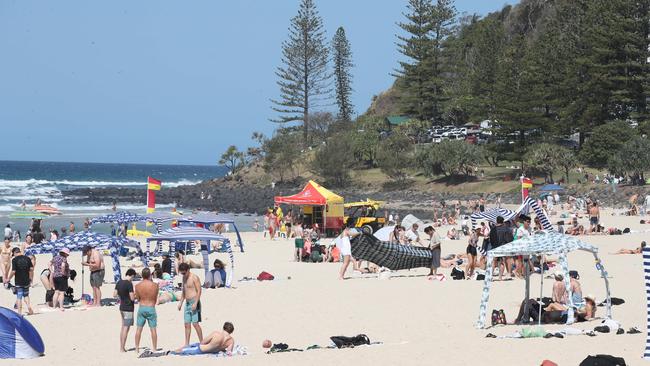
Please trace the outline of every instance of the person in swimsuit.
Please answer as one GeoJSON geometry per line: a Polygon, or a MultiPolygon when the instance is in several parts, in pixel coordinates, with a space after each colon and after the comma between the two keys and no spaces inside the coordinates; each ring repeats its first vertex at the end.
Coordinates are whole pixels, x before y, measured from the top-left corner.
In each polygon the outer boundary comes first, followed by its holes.
{"type": "Polygon", "coordinates": [[[344,227],[342,230],[341,236],[338,240],[336,245],[340,250],[340,255],[343,256],[343,262],[339,274],[339,279],[344,281],[346,272],[352,257],[351,256],[351,252],[350,233],[348,228],[344,227]]]}
{"type": "Polygon", "coordinates": [[[183,301],[185,300],[184,322],[185,338],[185,346],[189,345],[191,334],[191,328],[193,325],[198,337],[200,343],[203,339],[202,329],[200,325],[201,319],[201,304],[200,299],[202,290],[200,280],[197,275],[191,273],[189,265],[186,263],[182,263],[179,266],[179,273],[182,277],[183,284],[181,297],[179,302],[178,309],[180,311],[183,305],[183,301]]]}
{"type": "Polygon", "coordinates": [[[294,257],[295,261],[300,262],[302,261],[302,252],[304,248],[305,240],[303,228],[301,222],[294,224],[293,228],[293,234],[295,238],[294,240],[295,248],[295,253],[294,257]]]}
{"type": "Polygon", "coordinates": [[[59,306],[63,312],[64,298],[65,294],[68,289],[68,280],[70,273],[69,265],[66,258],[70,255],[70,250],[67,248],[63,248],[59,253],[59,254],[52,259],[50,269],[52,281],[55,292],[53,296],[53,303],[54,307],[59,306]]]}
{"type": "Polygon", "coordinates": [[[642,241],[640,246],[634,249],[621,249],[618,251],[614,253],[610,253],[615,255],[622,254],[641,254],[643,250],[646,246],[646,242],[644,241],[642,241]]]}
{"type": "Polygon", "coordinates": [[[40,280],[46,290],[45,301],[48,307],[53,307],[53,298],[55,293],[51,278],[51,271],[49,267],[43,270],[40,275],[40,280]]]}
{"type": "Polygon", "coordinates": [[[477,252],[478,239],[482,228],[477,228],[470,232],[470,236],[468,240],[468,245],[466,250],[468,261],[466,268],[467,275],[467,279],[471,278],[474,272],[476,266],[477,252]]]}
{"type": "Polygon", "coordinates": [[[591,207],[589,209],[590,225],[589,229],[589,233],[597,232],[596,231],[599,224],[600,216],[600,212],[598,206],[596,202],[593,202],[591,207]]]}
{"type": "Polygon", "coordinates": [[[151,272],[149,268],[144,268],[141,273],[142,277],[142,281],[135,286],[135,298],[138,300],[139,304],[137,316],[137,327],[135,335],[135,341],[136,353],[139,353],[139,347],[141,336],[145,323],[148,323],[151,333],[153,350],[157,350],[157,316],[155,307],[158,301],[159,285],[151,281],[151,272]]]}
{"type": "Polygon", "coordinates": [[[223,352],[232,352],[234,345],[234,339],[232,335],[234,328],[233,324],[229,322],[225,322],[222,331],[217,331],[213,332],[203,339],[200,343],[196,343],[182,347],[173,352],[173,354],[182,355],[196,355],[223,352]]]}
{"type": "Polygon", "coordinates": [[[9,276],[10,263],[12,252],[11,240],[6,238],[5,237],[4,243],[0,249],[0,274],[3,280],[9,276]]]}
{"type": "Polygon", "coordinates": [[[93,306],[101,306],[101,287],[103,283],[105,274],[105,266],[102,254],[98,250],[88,246],[84,246],[82,250],[82,255],[86,256],[86,261],[81,263],[84,266],[88,266],[91,272],[90,275],[90,283],[93,290],[93,306]]]}

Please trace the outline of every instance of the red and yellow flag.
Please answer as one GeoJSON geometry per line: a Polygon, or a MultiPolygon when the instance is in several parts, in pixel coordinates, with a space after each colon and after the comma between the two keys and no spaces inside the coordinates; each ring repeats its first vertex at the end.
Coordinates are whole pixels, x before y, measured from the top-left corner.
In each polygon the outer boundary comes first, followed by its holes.
{"type": "Polygon", "coordinates": [[[155,211],[155,191],[159,191],[161,189],[162,183],[161,181],[151,177],[148,177],[147,186],[147,213],[151,213],[155,211]]]}
{"type": "Polygon", "coordinates": [[[162,183],[161,181],[151,177],[148,177],[148,190],[159,191],[161,188],[162,183]]]}
{"type": "Polygon", "coordinates": [[[529,178],[522,178],[521,182],[522,184],[522,189],[529,189],[533,187],[533,181],[529,178]]]}

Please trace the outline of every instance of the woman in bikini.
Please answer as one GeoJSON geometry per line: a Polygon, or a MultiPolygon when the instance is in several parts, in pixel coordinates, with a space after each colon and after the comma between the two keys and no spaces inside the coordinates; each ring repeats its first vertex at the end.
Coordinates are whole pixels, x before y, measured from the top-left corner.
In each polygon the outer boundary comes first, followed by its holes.
{"type": "Polygon", "coordinates": [[[4,243],[0,249],[0,274],[4,280],[5,279],[8,278],[9,274],[10,267],[11,253],[12,248],[10,239],[4,239],[4,243]]]}

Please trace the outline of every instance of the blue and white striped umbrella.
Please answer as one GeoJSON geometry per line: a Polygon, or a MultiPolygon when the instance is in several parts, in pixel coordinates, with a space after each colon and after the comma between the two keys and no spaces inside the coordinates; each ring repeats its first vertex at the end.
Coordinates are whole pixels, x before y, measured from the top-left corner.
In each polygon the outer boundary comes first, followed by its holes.
{"type": "Polygon", "coordinates": [[[32,255],[48,253],[55,255],[65,248],[71,251],[81,251],[83,247],[88,246],[98,249],[108,249],[111,253],[114,278],[117,283],[121,278],[121,271],[119,261],[119,250],[121,246],[130,244],[130,240],[124,237],[117,237],[104,234],[87,231],[83,231],[52,241],[48,241],[33,245],[26,250],[26,255],[32,255]]]}
{"type": "Polygon", "coordinates": [[[91,224],[100,223],[114,223],[121,224],[135,222],[142,222],[147,221],[146,217],[142,215],[137,214],[126,211],[117,212],[101,216],[91,219],[91,224]]]}

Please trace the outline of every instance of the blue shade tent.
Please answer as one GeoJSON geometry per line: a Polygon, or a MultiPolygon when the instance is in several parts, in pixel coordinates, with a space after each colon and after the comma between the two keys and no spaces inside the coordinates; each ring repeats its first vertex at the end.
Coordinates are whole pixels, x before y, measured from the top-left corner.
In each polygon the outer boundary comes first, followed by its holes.
{"type": "Polygon", "coordinates": [[[200,241],[208,243],[201,246],[201,252],[203,259],[203,265],[206,276],[210,269],[209,262],[209,242],[213,240],[216,241],[222,241],[231,261],[231,265],[228,272],[228,277],[226,283],[226,287],[230,287],[232,279],[234,267],[234,257],[229,239],[221,235],[200,227],[192,227],[187,226],[183,227],[176,227],[165,230],[148,238],[147,241],[170,241],[170,257],[172,261],[172,272],[175,272],[175,253],[176,249],[175,242],[200,241]]]}
{"type": "Polygon", "coordinates": [[[40,357],[44,354],[45,348],[44,343],[39,333],[27,319],[11,310],[0,306],[0,359],[24,359],[40,357]]]}
{"type": "Polygon", "coordinates": [[[544,191],[548,192],[553,191],[564,191],[564,189],[562,186],[555,184],[548,184],[539,188],[540,191],[544,191]]]}
{"type": "Polygon", "coordinates": [[[119,260],[119,249],[125,245],[130,245],[130,240],[123,237],[115,237],[108,235],[87,231],[83,231],[52,241],[48,241],[33,245],[26,250],[26,255],[32,255],[48,253],[55,255],[60,252],[63,248],[67,248],[71,251],[81,251],[84,246],[88,245],[96,249],[108,249],[112,258],[112,266],[115,283],[121,279],[121,272],[119,260]]]}
{"type": "Polygon", "coordinates": [[[91,219],[91,224],[100,223],[106,223],[127,224],[133,222],[142,222],[147,221],[146,217],[142,215],[137,214],[126,211],[120,211],[108,214],[91,219]]]}
{"type": "Polygon", "coordinates": [[[229,216],[220,214],[216,214],[208,212],[200,212],[200,213],[184,216],[178,217],[174,219],[179,223],[201,224],[205,225],[220,224],[227,224],[232,225],[236,233],[241,252],[244,252],[243,243],[238,229],[233,218],[229,216]]]}

